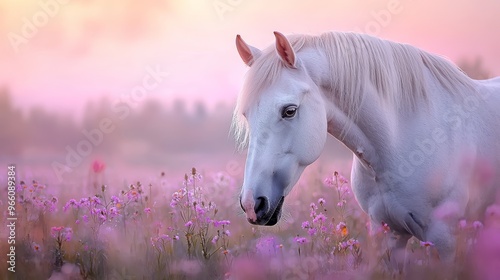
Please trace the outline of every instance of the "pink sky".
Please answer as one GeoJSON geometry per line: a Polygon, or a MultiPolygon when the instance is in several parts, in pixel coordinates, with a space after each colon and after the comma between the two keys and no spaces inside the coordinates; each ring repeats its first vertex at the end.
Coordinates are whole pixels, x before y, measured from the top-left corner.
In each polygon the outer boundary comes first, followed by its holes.
{"type": "Polygon", "coordinates": [[[19,45],[17,52],[8,39],[13,33],[21,34],[25,18],[32,20],[43,11],[39,3],[56,3],[55,0],[3,0],[0,4],[0,53],[0,84],[8,87],[14,97],[15,105],[27,108],[37,105],[66,112],[80,112],[88,99],[95,100],[106,94],[112,101],[130,93],[134,87],[141,84],[148,67],[157,67],[170,74],[149,95],[165,102],[180,97],[193,101],[203,100],[211,104],[221,101],[229,103],[234,101],[242,83],[246,69],[235,50],[234,39],[236,34],[241,34],[248,43],[262,48],[273,42],[272,31],[277,30],[286,34],[295,33],[318,34],[329,30],[348,31],[354,30],[369,31],[365,28],[375,22],[380,28],[379,37],[412,44],[425,50],[443,55],[453,60],[483,58],[485,68],[495,75],[500,75],[500,37],[498,31],[500,24],[500,1],[482,1],[478,2],[449,0],[441,1],[379,0],[365,1],[359,0],[311,1],[287,0],[274,1],[254,0],[148,0],[144,1],[124,0],[65,0],[66,4],[57,4],[57,11],[26,42],[19,45]],[[400,11],[392,14],[389,22],[383,26],[375,21],[374,14],[387,9],[388,5],[397,5],[400,11]],[[217,11],[213,4],[230,5],[227,11],[217,11]]]}

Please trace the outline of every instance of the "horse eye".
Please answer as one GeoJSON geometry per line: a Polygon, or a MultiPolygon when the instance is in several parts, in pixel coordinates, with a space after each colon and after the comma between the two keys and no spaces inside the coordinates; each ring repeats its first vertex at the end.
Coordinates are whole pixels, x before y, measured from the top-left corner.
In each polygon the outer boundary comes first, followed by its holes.
{"type": "Polygon", "coordinates": [[[291,106],[284,107],[282,111],[282,118],[284,118],[286,119],[294,117],[296,113],[297,109],[298,108],[294,105],[289,105],[291,106]]]}

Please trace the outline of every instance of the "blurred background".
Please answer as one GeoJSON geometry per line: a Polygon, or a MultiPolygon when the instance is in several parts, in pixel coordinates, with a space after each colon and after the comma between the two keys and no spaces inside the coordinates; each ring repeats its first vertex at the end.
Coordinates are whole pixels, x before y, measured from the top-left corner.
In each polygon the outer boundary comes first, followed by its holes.
{"type": "MultiPolygon", "coordinates": [[[[412,44],[425,50],[445,56],[456,63],[473,78],[482,79],[500,75],[499,1],[462,1],[358,0],[310,1],[286,0],[273,1],[255,0],[106,0],[1,0],[0,5],[0,97],[0,164],[16,163],[19,171],[27,174],[42,171],[50,182],[54,177],[63,182],[75,172],[86,172],[92,162],[98,159],[118,173],[128,170],[156,170],[174,174],[187,171],[193,166],[203,169],[224,170],[232,176],[241,177],[245,154],[237,152],[229,133],[232,111],[247,69],[236,52],[234,41],[236,34],[241,34],[248,43],[262,49],[273,42],[273,32],[319,34],[330,30],[363,32],[391,40],[412,44]]],[[[349,173],[350,154],[339,144],[331,138],[318,164],[327,168],[332,165],[344,172],[349,173]]]]}

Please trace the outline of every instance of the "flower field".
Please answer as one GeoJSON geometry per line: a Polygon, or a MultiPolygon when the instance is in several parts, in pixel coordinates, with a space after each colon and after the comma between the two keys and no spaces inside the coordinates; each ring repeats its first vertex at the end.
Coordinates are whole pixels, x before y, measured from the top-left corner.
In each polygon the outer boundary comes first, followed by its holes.
{"type": "MultiPolygon", "coordinates": [[[[480,222],[462,220],[457,226],[459,241],[456,263],[446,265],[440,262],[432,243],[411,239],[406,251],[411,260],[403,275],[390,269],[391,254],[387,246],[390,228],[384,223],[377,232],[369,233],[368,218],[360,209],[351,192],[349,181],[337,172],[308,174],[287,198],[282,221],[276,227],[259,227],[248,224],[238,202],[240,178],[233,178],[223,172],[199,172],[194,168],[179,178],[170,178],[164,173],[156,174],[146,181],[119,178],[102,183],[102,175],[105,171],[104,163],[94,162],[91,168],[91,180],[80,188],[57,189],[48,182],[38,181],[34,178],[20,178],[16,187],[17,199],[16,274],[5,274],[13,279],[285,279],[441,279],[454,275],[461,279],[494,279],[495,263],[498,259],[498,230],[493,222],[484,225],[480,222]]],[[[492,217],[500,213],[497,208],[488,208],[492,217]]],[[[7,242],[1,242],[2,253],[7,251],[7,242]]],[[[6,263],[2,262],[2,271],[7,271],[6,263]]],[[[4,227],[2,235],[8,234],[4,227]]]]}

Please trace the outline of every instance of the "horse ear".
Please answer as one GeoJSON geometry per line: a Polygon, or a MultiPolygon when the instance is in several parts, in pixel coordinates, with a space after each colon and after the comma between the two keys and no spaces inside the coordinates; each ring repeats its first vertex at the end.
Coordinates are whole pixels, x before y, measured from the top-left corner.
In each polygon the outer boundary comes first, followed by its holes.
{"type": "Polygon", "coordinates": [[[242,59],[246,65],[251,66],[256,59],[261,55],[261,51],[258,49],[249,45],[243,40],[239,34],[236,37],[236,46],[239,54],[242,59]]]}
{"type": "Polygon", "coordinates": [[[279,56],[286,66],[292,68],[296,68],[295,64],[296,62],[295,53],[289,41],[288,40],[282,33],[275,31],[274,34],[276,38],[276,49],[279,56]]]}

